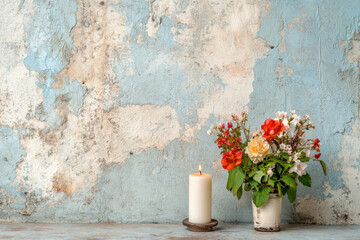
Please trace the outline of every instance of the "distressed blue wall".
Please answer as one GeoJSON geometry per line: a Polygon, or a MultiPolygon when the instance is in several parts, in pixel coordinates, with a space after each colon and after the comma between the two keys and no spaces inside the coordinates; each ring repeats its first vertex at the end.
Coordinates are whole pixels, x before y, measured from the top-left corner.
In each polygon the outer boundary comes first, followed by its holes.
{"type": "Polygon", "coordinates": [[[309,114],[317,127],[315,135],[323,141],[322,155],[328,166],[329,177],[324,178],[318,165],[308,167],[313,179],[313,188],[300,188],[297,201],[291,205],[284,199],[283,218],[284,222],[321,223],[329,224],[352,223],[360,224],[359,149],[360,140],[359,103],[359,3],[352,1],[230,1],[122,0],[12,1],[8,0],[0,10],[0,22],[4,23],[0,31],[0,53],[5,57],[0,60],[0,182],[0,220],[14,222],[178,222],[187,216],[187,175],[196,171],[198,163],[213,176],[213,216],[221,221],[251,221],[251,201],[248,193],[238,202],[225,188],[227,174],[219,162],[219,152],[206,132],[210,125],[227,119],[231,112],[248,111],[253,126],[258,128],[265,118],[274,117],[275,111],[295,109],[302,115],[309,114]]]}

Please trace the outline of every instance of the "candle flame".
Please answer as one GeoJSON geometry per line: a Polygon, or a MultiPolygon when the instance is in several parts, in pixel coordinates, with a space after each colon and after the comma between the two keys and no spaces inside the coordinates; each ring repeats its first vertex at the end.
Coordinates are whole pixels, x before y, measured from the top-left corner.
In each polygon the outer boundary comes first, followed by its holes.
{"type": "Polygon", "coordinates": [[[199,165],[199,172],[201,176],[202,174],[202,172],[201,165],[199,165]]]}

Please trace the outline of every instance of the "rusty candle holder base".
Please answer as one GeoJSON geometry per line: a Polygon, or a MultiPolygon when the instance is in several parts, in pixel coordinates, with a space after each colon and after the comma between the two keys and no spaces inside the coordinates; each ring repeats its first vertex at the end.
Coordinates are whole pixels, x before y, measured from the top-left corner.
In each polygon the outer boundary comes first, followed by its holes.
{"type": "Polygon", "coordinates": [[[211,219],[211,222],[203,224],[194,223],[190,222],[188,218],[187,218],[183,220],[183,225],[185,225],[189,231],[200,232],[204,232],[213,231],[213,227],[217,226],[218,225],[218,221],[215,219],[211,219]]]}

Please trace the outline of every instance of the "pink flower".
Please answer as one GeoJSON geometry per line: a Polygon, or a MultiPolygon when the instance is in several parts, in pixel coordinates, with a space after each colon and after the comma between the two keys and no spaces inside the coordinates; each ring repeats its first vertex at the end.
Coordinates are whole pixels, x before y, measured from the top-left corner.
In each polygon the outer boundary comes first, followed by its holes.
{"type": "Polygon", "coordinates": [[[225,128],[225,124],[222,124],[221,127],[223,130],[225,128]]]}
{"type": "Polygon", "coordinates": [[[234,125],[230,122],[227,123],[228,128],[232,128],[233,126],[234,125]]]}

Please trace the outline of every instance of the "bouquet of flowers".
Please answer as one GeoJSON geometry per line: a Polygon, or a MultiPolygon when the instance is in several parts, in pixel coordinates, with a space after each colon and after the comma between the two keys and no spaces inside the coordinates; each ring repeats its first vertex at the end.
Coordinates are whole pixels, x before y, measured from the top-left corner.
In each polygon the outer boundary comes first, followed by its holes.
{"type": "Polygon", "coordinates": [[[305,132],[315,128],[308,114],[301,118],[292,110],[289,115],[287,112],[276,112],[276,119],[267,119],[261,127],[261,130],[251,132],[246,125],[247,121],[247,114],[245,111],[239,116],[232,114],[232,120],[226,124],[220,124],[210,129],[207,134],[218,136],[215,142],[221,151],[222,157],[221,164],[229,173],[226,189],[230,191],[240,199],[244,190],[247,191],[253,190],[252,198],[255,205],[259,207],[265,203],[269,198],[269,193],[277,193],[280,197],[284,197],[287,193],[288,198],[291,203],[295,201],[298,181],[307,187],[311,186],[311,176],[306,172],[307,164],[310,160],[319,161],[326,176],[326,166],[324,162],[318,158],[321,156],[320,149],[321,144],[319,139],[306,139],[305,132]],[[314,156],[310,153],[314,151],[314,156]]]}

